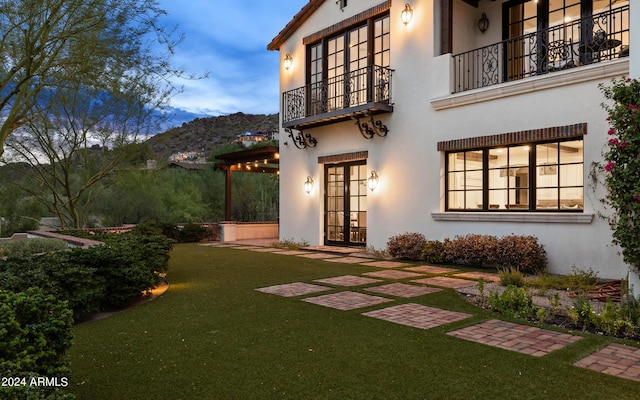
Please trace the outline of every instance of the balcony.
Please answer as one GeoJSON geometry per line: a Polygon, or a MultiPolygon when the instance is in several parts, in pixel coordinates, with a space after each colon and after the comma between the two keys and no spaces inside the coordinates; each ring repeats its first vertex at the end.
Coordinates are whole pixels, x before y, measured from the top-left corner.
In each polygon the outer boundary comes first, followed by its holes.
{"type": "Polygon", "coordinates": [[[318,82],[309,84],[283,93],[283,128],[309,128],[347,120],[367,114],[376,114],[392,112],[393,108],[391,100],[392,69],[372,65],[318,82]]]}
{"type": "Polygon", "coordinates": [[[462,53],[453,56],[453,94],[540,75],[564,71],[596,63],[605,62],[624,57],[629,56],[629,4],[616,9],[535,32],[462,53]]]}

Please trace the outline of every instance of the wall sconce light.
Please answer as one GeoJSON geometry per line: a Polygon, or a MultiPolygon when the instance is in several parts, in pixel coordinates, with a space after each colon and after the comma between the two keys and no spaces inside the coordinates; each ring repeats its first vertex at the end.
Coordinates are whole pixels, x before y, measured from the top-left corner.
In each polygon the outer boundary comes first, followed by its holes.
{"type": "Polygon", "coordinates": [[[401,19],[404,25],[406,26],[411,20],[413,16],[413,11],[409,4],[407,2],[404,9],[401,13],[401,19]]]}
{"type": "Polygon", "coordinates": [[[485,12],[483,12],[478,22],[478,27],[481,32],[481,33],[485,33],[489,26],[489,21],[487,16],[485,12]]]}
{"type": "Polygon", "coordinates": [[[314,182],[311,176],[308,176],[304,184],[304,189],[307,194],[309,194],[313,188],[314,184],[314,182]]]}
{"type": "Polygon", "coordinates": [[[284,59],[283,64],[284,68],[287,70],[288,70],[292,67],[293,61],[293,59],[291,55],[287,53],[284,59]]]}
{"type": "Polygon", "coordinates": [[[379,178],[376,172],[377,171],[372,171],[370,176],[367,180],[367,183],[370,190],[373,191],[375,190],[378,184],[379,180],[379,178]]]}

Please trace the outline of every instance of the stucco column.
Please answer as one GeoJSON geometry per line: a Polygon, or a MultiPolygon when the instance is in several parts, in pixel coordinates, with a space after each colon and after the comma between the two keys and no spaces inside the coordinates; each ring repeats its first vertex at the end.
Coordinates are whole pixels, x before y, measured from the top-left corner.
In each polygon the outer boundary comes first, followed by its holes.
{"type": "Polygon", "coordinates": [[[636,1],[630,1],[630,23],[629,28],[630,48],[629,46],[630,54],[630,76],[636,78],[640,78],[640,2],[636,1]]]}

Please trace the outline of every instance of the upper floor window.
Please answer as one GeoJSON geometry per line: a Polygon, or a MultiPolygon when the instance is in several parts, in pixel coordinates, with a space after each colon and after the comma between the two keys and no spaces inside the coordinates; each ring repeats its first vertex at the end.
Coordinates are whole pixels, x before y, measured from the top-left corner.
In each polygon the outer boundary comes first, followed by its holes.
{"type": "Polygon", "coordinates": [[[363,104],[372,100],[372,93],[370,89],[376,85],[387,85],[383,81],[386,73],[378,69],[372,70],[379,67],[388,68],[390,61],[390,28],[389,17],[388,13],[344,30],[336,35],[322,39],[307,46],[307,83],[310,87],[311,101],[312,106],[323,110],[311,110],[325,112],[363,104]],[[382,82],[372,82],[373,78],[382,82]]]}
{"type": "Polygon", "coordinates": [[[583,140],[569,140],[520,144],[506,147],[494,147],[463,151],[446,152],[446,211],[456,211],[580,211],[584,208],[583,177],[583,140]]]}

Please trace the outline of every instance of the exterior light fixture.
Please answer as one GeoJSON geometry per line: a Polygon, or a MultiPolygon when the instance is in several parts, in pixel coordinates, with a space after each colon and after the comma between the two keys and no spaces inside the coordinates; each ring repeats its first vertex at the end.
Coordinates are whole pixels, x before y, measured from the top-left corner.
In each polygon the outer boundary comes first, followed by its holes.
{"type": "Polygon", "coordinates": [[[373,191],[375,190],[378,184],[379,180],[379,178],[376,172],[377,171],[372,171],[370,176],[367,180],[367,183],[370,190],[373,191]]]}
{"type": "Polygon", "coordinates": [[[311,176],[308,176],[304,184],[304,189],[307,194],[309,194],[313,188],[314,184],[314,182],[311,176]]]}
{"type": "Polygon", "coordinates": [[[489,26],[489,20],[485,12],[483,12],[478,22],[478,27],[481,32],[481,33],[485,33],[489,26]]]}
{"type": "Polygon", "coordinates": [[[287,70],[289,70],[292,66],[293,62],[293,58],[292,57],[288,52],[285,56],[283,63],[284,68],[287,70]]]}
{"type": "Polygon", "coordinates": [[[409,4],[407,2],[404,9],[401,13],[401,19],[404,25],[406,26],[411,20],[413,16],[413,11],[409,4]]]}

